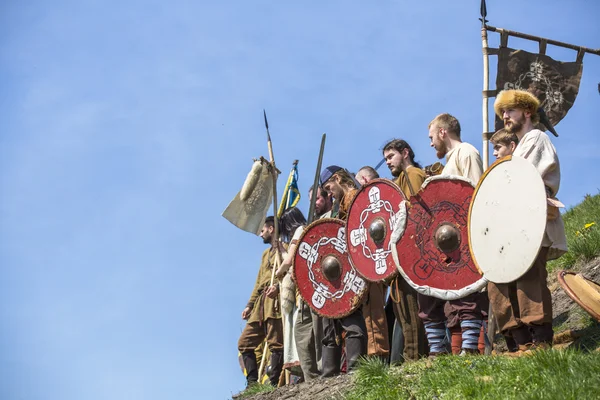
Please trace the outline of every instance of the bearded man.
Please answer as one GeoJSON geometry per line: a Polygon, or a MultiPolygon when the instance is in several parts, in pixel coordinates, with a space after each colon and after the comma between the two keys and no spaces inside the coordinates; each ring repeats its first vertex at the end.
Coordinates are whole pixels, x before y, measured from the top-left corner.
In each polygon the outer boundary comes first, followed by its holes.
{"type": "MultiPolygon", "coordinates": [[[[342,349],[340,345],[341,341],[342,331],[345,332],[345,346],[348,371],[352,370],[356,365],[360,357],[367,353],[367,337],[365,321],[360,306],[354,312],[347,316],[337,319],[323,318],[322,363],[322,377],[328,377],[340,374],[342,349]]],[[[333,165],[324,169],[321,173],[320,178],[323,189],[333,196],[335,200],[332,217],[345,220],[351,203],[357,192],[356,184],[354,180],[346,170],[338,166],[333,165]]]]}
{"type": "MultiPolygon", "coordinates": [[[[408,284],[402,276],[398,275],[392,281],[390,287],[390,294],[393,304],[394,313],[400,324],[404,338],[403,359],[413,361],[418,360],[420,356],[426,355],[426,338],[423,323],[418,315],[419,311],[417,291],[408,284]]],[[[418,163],[414,159],[415,155],[411,147],[405,140],[395,139],[386,144],[383,148],[383,155],[388,167],[395,178],[394,182],[400,187],[406,199],[411,199],[411,189],[418,192],[427,176],[418,163]]]]}
{"type": "MultiPolygon", "coordinates": [[[[247,387],[255,384],[258,380],[258,370],[255,351],[258,346],[266,339],[271,355],[270,363],[271,369],[269,376],[272,385],[277,387],[283,364],[283,329],[281,315],[277,300],[269,297],[269,293],[277,290],[275,286],[270,286],[272,271],[275,266],[276,249],[272,246],[263,252],[262,259],[256,282],[249,300],[241,315],[247,322],[238,342],[238,346],[247,374],[247,387]]],[[[266,217],[265,222],[260,234],[265,244],[272,244],[274,229],[274,216],[266,217]]]]}
{"type": "MultiPolygon", "coordinates": [[[[487,295],[483,293],[475,293],[459,299],[447,301],[420,294],[418,296],[420,310],[419,315],[424,323],[430,349],[430,356],[446,353],[444,341],[446,327],[452,331],[455,352],[466,353],[479,353],[479,341],[484,315],[484,311],[487,307],[487,295]]],[[[459,121],[452,115],[445,113],[435,117],[429,124],[429,133],[430,145],[435,148],[437,157],[446,159],[446,164],[441,175],[459,176],[469,179],[475,187],[483,173],[482,162],[478,151],[471,145],[461,140],[461,129],[459,121]]]]}
{"type": "Polygon", "coordinates": [[[539,120],[538,110],[540,106],[539,100],[529,92],[520,90],[507,90],[499,93],[494,104],[495,113],[503,119],[505,132],[517,135],[518,143],[512,155],[527,159],[534,165],[540,174],[544,183],[548,199],[548,213],[545,232],[541,248],[530,270],[520,278],[510,284],[499,284],[489,283],[488,288],[491,303],[502,333],[511,335],[518,346],[517,355],[525,354],[533,350],[549,348],[553,341],[551,293],[547,286],[547,278],[546,261],[559,257],[567,251],[566,240],[563,221],[556,205],[557,201],[555,197],[560,187],[560,165],[556,150],[547,134],[534,127],[539,120]],[[516,290],[517,303],[511,303],[509,296],[516,290]]]}

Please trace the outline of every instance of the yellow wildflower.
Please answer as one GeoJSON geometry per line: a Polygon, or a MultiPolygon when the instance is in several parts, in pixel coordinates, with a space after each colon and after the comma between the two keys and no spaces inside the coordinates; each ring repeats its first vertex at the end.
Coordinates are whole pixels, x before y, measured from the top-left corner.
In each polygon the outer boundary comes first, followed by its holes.
{"type": "Polygon", "coordinates": [[[595,222],[593,222],[585,224],[584,229],[588,229],[592,226],[596,224],[595,222]]]}

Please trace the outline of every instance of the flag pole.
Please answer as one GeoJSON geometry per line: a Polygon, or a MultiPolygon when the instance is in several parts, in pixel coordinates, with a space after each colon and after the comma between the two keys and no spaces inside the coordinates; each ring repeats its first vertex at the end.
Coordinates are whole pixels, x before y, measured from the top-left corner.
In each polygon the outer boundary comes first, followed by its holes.
{"type": "MultiPolygon", "coordinates": [[[[482,26],[481,27],[482,48],[483,58],[483,85],[482,100],[483,130],[482,134],[483,144],[483,163],[484,171],[488,169],[489,165],[489,139],[488,135],[489,129],[489,80],[489,63],[488,42],[486,22],[487,10],[485,0],[482,0],[480,9],[482,26]]],[[[488,311],[487,339],[485,342],[485,354],[490,355],[493,349],[496,327],[496,320],[491,302],[488,311]]]]}
{"type": "Polygon", "coordinates": [[[489,88],[489,65],[488,42],[486,22],[487,22],[486,17],[487,13],[485,0],[481,0],[481,17],[480,19],[482,23],[481,30],[483,61],[483,87],[482,98],[483,130],[482,134],[483,142],[483,161],[484,171],[489,167],[489,139],[488,135],[489,129],[489,104],[488,100],[489,88]]]}
{"type": "MultiPolygon", "coordinates": [[[[265,110],[263,109],[264,120],[266,129],[268,150],[269,151],[270,165],[272,169],[273,185],[273,204],[274,226],[274,231],[272,241],[272,245],[275,249],[275,262],[271,273],[270,286],[272,286],[274,282],[275,272],[280,262],[279,241],[279,234],[277,194],[277,190],[276,186],[278,174],[274,158],[271,139],[265,110]]],[[[260,382],[262,378],[268,346],[266,344],[266,338],[265,341],[265,345],[258,373],[259,381],[260,382]]]]}

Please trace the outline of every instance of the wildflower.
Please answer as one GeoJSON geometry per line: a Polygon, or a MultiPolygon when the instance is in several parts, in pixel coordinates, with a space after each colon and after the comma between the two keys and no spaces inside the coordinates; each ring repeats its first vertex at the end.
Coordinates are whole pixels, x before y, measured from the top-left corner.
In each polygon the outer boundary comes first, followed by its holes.
{"type": "Polygon", "coordinates": [[[576,233],[576,236],[580,236],[581,235],[580,231],[576,231],[575,235],[576,233]]]}
{"type": "Polygon", "coordinates": [[[592,223],[588,223],[584,225],[584,229],[588,229],[592,226],[596,224],[595,222],[590,222],[592,223]]]}

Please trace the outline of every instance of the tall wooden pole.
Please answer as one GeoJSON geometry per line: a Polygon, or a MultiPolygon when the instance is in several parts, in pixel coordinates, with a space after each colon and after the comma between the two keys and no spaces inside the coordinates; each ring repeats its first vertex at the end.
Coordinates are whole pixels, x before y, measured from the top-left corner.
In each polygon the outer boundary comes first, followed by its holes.
{"type": "Polygon", "coordinates": [[[483,61],[483,78],[482,107],[483,123],[482,127],[483,131],[482,133],[483,143],[483,161],[484,171],[489,167],[489,140],[488,136],[489,128],[489,103],[488,99],[489,83],[489,64],[488,45],[487,30],[485,26],[485,22],[483,22],[481,30],[483,61]]]}

